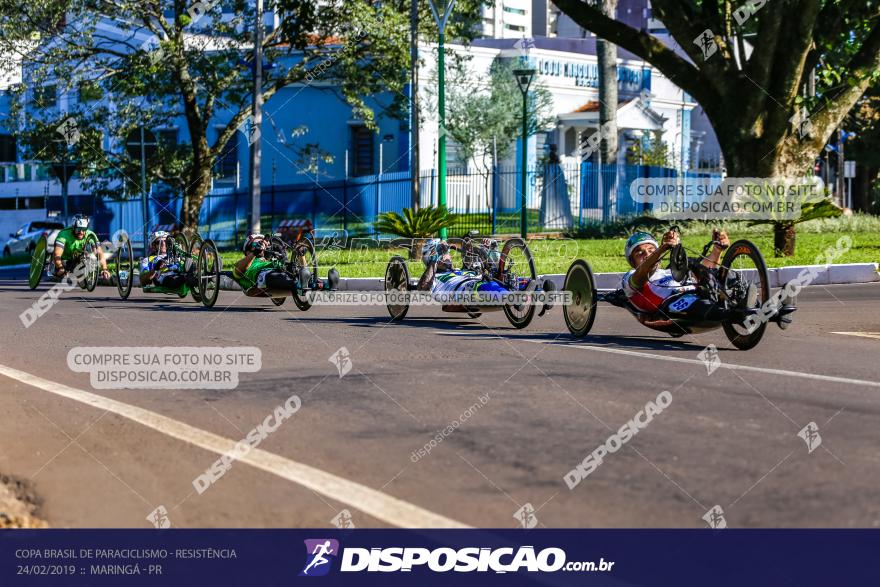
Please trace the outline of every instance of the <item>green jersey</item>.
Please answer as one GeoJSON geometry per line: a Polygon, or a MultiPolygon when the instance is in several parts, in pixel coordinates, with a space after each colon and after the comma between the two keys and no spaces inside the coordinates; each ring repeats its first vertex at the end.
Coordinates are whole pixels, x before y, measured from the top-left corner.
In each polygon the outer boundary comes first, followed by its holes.
{"type": "Polygon", "coordinates": [[[262,271],[274,269],[274,264],[272,261],[255,257],[243,274],[234,268],[232,275],[234,280],[241,286],[245,292],[255,286],[259,275],[262,271]]]}
{"type": "Polygon", "coordinates": [[[90,235],[94,238],[97,243],[97,237],[95,233],[90,230],[86,230],[83,239],[77,239],[75,235],[72,227],[67,227],[59,232],[54,242],[55,247],[61,247],[63,250],[61,256],[61,260],[68,261],[82,254],[85,245],[90,235]]]}

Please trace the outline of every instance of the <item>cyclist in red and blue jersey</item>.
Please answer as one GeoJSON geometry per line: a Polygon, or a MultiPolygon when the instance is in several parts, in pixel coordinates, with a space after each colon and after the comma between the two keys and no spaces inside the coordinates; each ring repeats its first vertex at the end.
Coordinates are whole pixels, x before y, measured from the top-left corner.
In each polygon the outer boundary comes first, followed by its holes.
{"type": "MultiPolygon", "coordinates": [[[[634,307],[642,312],[651,313],[656,312],[667,298],[677,294],[698,289],[696,278],[691,274],[683,283],[675,280],[670,270],[660,268],[660,262],[664,254],[680,242],[678,233],[671,230],[664,234],[659,245],[651,234],[644,232],[636,232],[627,241],[625,248],[625,257],[633,268],[623,276],[621,286],[627,297],[634,307]]],[[[722,252],[730,245],[729,237],[725,231],[714,230],[712,239],[718,242],[701,264],[709,269],[718,268],[722,252]]]]}

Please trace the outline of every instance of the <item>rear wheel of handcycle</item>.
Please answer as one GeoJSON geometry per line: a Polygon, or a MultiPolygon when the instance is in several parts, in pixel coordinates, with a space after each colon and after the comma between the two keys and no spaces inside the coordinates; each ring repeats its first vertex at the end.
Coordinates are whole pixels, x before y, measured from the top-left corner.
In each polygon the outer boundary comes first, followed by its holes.
{"type": "Polygon", "coordinates": [[[28,284],[30,289],[37,289],[45,271],[47,254],[46,255],[47,243],[47,238],[45,235],[40,237],[32,252],[29,273],[28,284]]]}
{"type": "Polygon", "coordinates": [[[282,297],[277,297],[279,298],[270,298],[272,302],[275,306],[279,306],[283,304],[285,302],[286,298],[282,297]]]}
{"type": "MultiPolygon", "coordinates": [[[[384,286],[385,294],[392,294],[403,297],[409,290],[409,276],[406,261],[402,256],[393,256],[386,267],[384,286]]],[[[401,303],[386,303],[392,321],[401,321],[406,315],[409,308],[409,302],[405,300],[395,300],[401,303]]]]}
{"type": "Polygon", "coordinates": [[[310,281],[312,282],[318,278],[318,264],[313,241],[309,238],[304,238],[294,243],[290,263],[290,272],[294,275],[298,282],[299,287],[292,292],[292,297],[295,304],[299,310],[304,311],[310,310],[311,304],[308,300],[308,292],[311,288],[311,283],[299,283],[302,269],[307,269],[310,275],[310,281]]]}
{"type": "Polygon", "coordinates": [[[119,236],[120,241],[116,243],[116,267],[115,271],[117,291],[122,299],[127,299],[131,292],[133,283],[134,271],[134,267],[133,252],[131,243],[127,236],[119,236]]]}
{"type": "MultiPolygon", "coordinates": [[[[185,264],[185,268],[187,275],[191,271],[197,274],[197,265],[201,249],[203,245],[203,239],[196,233],[195,233],[189,238],[188,255],[185,264]]],[[[191,293],[194,300],[201,303],[202,298],[198,286],[191,288],[191,293]]]]}
{"type": "Polygon", "coordinates": [[[199,255],[196,272],[196,277],[202,304],[206,307],[210,308],[214,306],[219,295],[221,263],[216,246],[210,238],[203,242],[199,255]]]}
{"type": "MultiPolygon", "coordinates": [[[[754,284],[758,295],[752,308],[759,308],[770,299],[770,284],[769,275],[764,258],[755,244],[747,240],[740,240],[733,243],[728,249],[722,261],[719,271],[719,279],[726,289],[736,286],[742,289],[747,288],[750,284],[754,284]]],[[[739,350],[748,350],[756,346],[762,338],[767,326],[766,319],[751,331],[744,325],[728,321],[723,323],[724,332],[731,343],[739,350]]]]}
{"type": "Polygon", "coordinates": [[[586,261],[578,259],[568,268],[563,287],[563,291],[571,295],[571,302],[563,304],[563,316],[567,327],[572,335],[577,338],[585,337],[592,327],[595,318],[597,303],[597,293],[594,276],[590,266],[586,261]]]}
{"type": "Polygon", "coordinates": [[[84,246],[81,261],[84,266],[84,271],[83,288],[90,292],[94,291],[98,281],[99,273],[98,249],[99,245],[96,236],[88,234],[84,246]]]}
{"type": "MultiPolygon", "coordinates": [[[[520,238],[513,238],[504,242],[498,265],[498,279],[512,286],[512,291],[519,292],[533,292],[537,285],[537,277],[534,260],[526,243],[520,238]],[[527,279],[526,288],[520,289],[520,283],[522,279],[527,279]]],[[[530,300],[522,304],[507,304],[503,305],[504,312],[510,323],[516,328],[521,329],[527,327],[533,318],[536,310],[535,303],[530,300]]]]}

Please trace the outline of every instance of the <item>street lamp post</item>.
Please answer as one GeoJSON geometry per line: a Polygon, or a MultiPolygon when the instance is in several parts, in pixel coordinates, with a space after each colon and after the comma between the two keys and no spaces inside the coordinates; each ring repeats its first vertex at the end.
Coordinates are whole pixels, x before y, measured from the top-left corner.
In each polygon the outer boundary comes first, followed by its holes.
{"type": "MultiPolygon", "coordinates": [[[[439,30],[438,51],[438,108],[439,112],[438,119],[439,123],[438,156],[438,207],[446,208],[446,148],[445,115],[445,29],[456,0],[429,0],[431,10],[439,30]],[[442,16],[439,11],[443,11],[442,16]]],[[[447,238],[447,229],[443,227],[440,231],[440,239],[447,238]]]]}
{"type": "Polygon", "coordinates": [[[253,80],[252,113],[252,126],[249,130],[250,154],[249,192],[251,208],[249,234],[261,233],[261,168],[261,141],[260,134],[262,123],[262,75],[263,9],[263,0],[256,0],[256,9],[254,29],[253,80]]]}
{"type": "Polygon", "coordinates": [[[522,110],[522,135],[521,178],[521,191],[520,195],[521,205],[521,236],[524,241],[527,237],[527,171],[528,155],[527,150],[528,128],[528,94],[529,88],[536,73],[536,69],[517,69],[513,71],[515,77],[523,97],[522,110]]]}

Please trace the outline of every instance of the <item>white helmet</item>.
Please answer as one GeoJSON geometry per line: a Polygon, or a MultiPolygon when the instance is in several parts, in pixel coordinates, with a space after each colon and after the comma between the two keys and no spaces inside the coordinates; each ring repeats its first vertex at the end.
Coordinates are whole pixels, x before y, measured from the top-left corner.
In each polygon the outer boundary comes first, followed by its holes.
{"type": "Polygon", "coordinates": [[[73,226],[74,230],[78,230],[87,231],[89,224],[89,218],[80,214],[74,216],[73,222],[73,226]]]}
{"type": "Polygon", "coordinates": [[[171,236],[169,232],[163,231],[156,231],[151,234],[150,239],[150,246],[151,248],[158,244],[160,240],[165,239],[171,236]]]}

